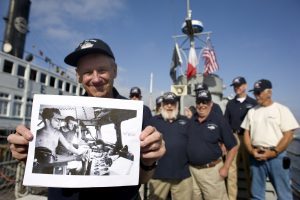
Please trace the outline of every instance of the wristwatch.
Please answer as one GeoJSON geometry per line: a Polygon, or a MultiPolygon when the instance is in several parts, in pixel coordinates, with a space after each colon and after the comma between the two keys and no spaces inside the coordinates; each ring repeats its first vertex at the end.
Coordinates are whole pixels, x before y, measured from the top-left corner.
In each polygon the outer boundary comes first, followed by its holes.
{"type": "Polygon", "coordinates": [[[152,165],[148,166],[142,163],[142,161],[140,161],[140,167],[145,171],[150,171],[156,168],[158,163],[156,160],[152,165]]]}

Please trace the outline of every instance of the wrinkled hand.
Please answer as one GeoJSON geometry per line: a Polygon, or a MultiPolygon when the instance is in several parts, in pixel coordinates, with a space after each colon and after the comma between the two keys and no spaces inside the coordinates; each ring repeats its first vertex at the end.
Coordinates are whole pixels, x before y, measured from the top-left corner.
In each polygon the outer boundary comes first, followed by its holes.
{"type": "Polygon", "coordinates": [[[165,144],[161,134],[155,128],[151,126],[147,126],[142,132],[140,136],[141,157],[141,161],[146,165],[149,166],[160,159],[165,153],[166,151],[165,144]]]}
{"type": "Polygon", "coordinates": [[[10,144],[10,149],[13,157],[21,161],[26,161],[27,158],[29,141],[30,141],[33,139],[33,135],[28,128],[27,128],[23,125],[18,125],[16,129],[16,132],[11,134],[7,137],[7,140],[10,144]]]}
{"type": "Polygon", "coordinates": [[[219,174],[224,180],[228,175],[228,173],[229,169],[224,166],[220,168],[219,170],[219,174]]]}
{"type": "Polygon", "coordinates": [[[191,108],[185,107],[184,110],[184,114],[187,118],[191,119],[189,118],[192,118],[193,114],[191,110],[189,109],[191,108]]]}
{"type": "Polygon", "coordinates": [[[276,157],[276,155],[273,151],[265,149],[263,153],[257,153],[261,150],[257,149],[254,149],[254,147],[251,152],[251,153],[254,157],[256,160],[260,161],[264,161],[274,157],[276,157]]]}

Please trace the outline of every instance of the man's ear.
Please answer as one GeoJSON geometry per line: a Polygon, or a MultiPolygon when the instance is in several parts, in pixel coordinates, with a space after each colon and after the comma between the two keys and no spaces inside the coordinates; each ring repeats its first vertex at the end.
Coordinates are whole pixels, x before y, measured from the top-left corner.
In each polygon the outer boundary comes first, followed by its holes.
{"type": "Polygon", "coordinates": [[[81,83],[82,83],[82,76],[79,75],[77,67],[75,71],[76,71],[76,77],[78,82],[81,83]]]}
{"type": "Polygon", "coordinates": [[[117,76],[117,64],[115,62],[113,70],[114,75],[113,78],[115,79],[117,76]]]}

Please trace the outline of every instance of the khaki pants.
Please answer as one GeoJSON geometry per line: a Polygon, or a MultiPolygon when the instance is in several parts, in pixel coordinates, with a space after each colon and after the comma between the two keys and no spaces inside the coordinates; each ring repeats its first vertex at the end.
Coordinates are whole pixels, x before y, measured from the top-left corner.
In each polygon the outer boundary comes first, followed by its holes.
{"type": "Polygon", "coordinates": [[[238,167],[241,165],[243,169],[245,175],[247,191],[247,197],[250,198],[250,189],[251,185],[250,178],[250,172],[249,165],[250,167],[249,159],[249,155],[243,141],[243,135],[239,135],[235,133],[234,134],[234,135],[237,141],[237,145],[239,146],[238,152],[233,160],[229,169],[227,181],[227,188],[228,192],[229,200],[235,200],[237,199],[238,189],[238,167]]]}
{"type": "Polygon", "coordinates": [[[215,167],[199,169],[195,168],[197,167],[190,166],[190,171],[192,175],[193,183],[193,200],[228,200],[228,198],[224,179],[220,176],[219,171],[222,166],[223,166],[223,162],[219,162],[215,167]]]}
{"type": "Polygon", "coordinates": [[[163,200],[167,199],[168,193],[171,192],[172,200],[191,200],[192,198],[192,186],[191,188],[192,182],[192,178],[190,177],[182,180],[173,180],[155,179],[151,179],[149,182],[149,187],[150,193],[149,200],[163,200]]]}

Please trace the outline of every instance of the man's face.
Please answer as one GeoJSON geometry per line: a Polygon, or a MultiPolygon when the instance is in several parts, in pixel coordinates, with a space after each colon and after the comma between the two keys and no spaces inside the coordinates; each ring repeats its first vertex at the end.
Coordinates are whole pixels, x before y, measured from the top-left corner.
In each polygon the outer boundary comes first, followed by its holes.
{"type": "Polygon", "coordinates": [[[212,104],[212,102],[210,101],[202,101],[197,103],[196,104],[196,108],[198,115],[202,118],[204,118],[208,116],[211,110],[212,104]]]}
{"type": "Polygon", "coordinates": [[[246,93],[247,88],[247,84],[241,84],[243,85],[234,86],[234,90],[237,95],[240,95],[246,93]]]}
{"type": "Polygon", "coordinates": [[[175,101],[164,101],[166,102],[162,102],[161,113],[164,119],[168,119],[168,120],[172,119],[176,119],[178,113],[177,102],[175,101]]]}
{"type": "Polygon", "coordinates": [[[260,92],[254,92],[254,95],[258,104],[260,105],[264,105],[266,102],[270,100],[271,96],[271,90],[269,89],[265,89],[264,91],[260,92]]]}
{"type": "Polygon", "coordinates": [[[59,128],[60,130],[61,122],[61,115],[60,115],[56,113],[54,113],[54,114],[51,120],[50,119],[50,124],[52,127],[53,128],[58,130],[59,128]]]}
{"type": "Polygon", "coordinates": [[[98,97],[113,97],[112,91],[114,80],[117,75],[117,67],[113,59],[105,55],[101,54],[90,54],[85,56],[84,56],[78,61],[78,65],[76,70],[79,83],[81,83],[89,96],[98,97]]]}
{"type": "Polygon", "coordinates": [[[77,124],[77,122],[72,120],[71,119],[68,123],[68,129],[70,130],[74,130],[74,128],[77,124]]]}

